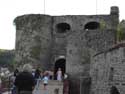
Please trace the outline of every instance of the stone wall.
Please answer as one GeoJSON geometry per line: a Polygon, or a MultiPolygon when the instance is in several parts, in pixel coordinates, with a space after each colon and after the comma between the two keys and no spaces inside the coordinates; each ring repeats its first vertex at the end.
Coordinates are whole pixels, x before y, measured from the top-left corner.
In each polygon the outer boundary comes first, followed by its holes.
{"type": "Polygon", "coordinates": [[[119,94],[124,94],[125,90],[125,69],[124,71],[125,65],[125,43],[121,44],[119,44],[108,50],[99,54],[95,55],[92,60],[91,65],[90,73],[92,78],[92,90],[91,94],[111,94],[110,91],[112,86],[115,86],[118,90],[121,93],[119,94]]]}
{"type": "MultiPolygon", "coordinates": [[[[93,15],[89,16],[83,15],[71,15],[73,16],[67,15],[69,16],[57,16],[53,17],[53,33],[54,33],[56,38],[59,36],[61,36],[61,34],[58,34],[57,33],[55,28],[57,24],[62,23],[67,23],[71,27],[70,30],[65,33],[65,37],[61,38],[66,40],[66,60],[67,61],[66,65],[67,69],[66,69],[68,73],[72,74],[72,70],[77,70],[76,71],[76,73],[73,71],[73,74],[78,74],[83,73],[83,67],[86,65],[81,63],[90,63],[90,60],[87,61],[83,59],[90,59],[91,54],[94,54],[93,52],[97,52],[102,51],[109,48],[114,44],[115,44],[116,40],[116,30],[115,30],[112,28],[117,26],[113,26],[112,23],[113,21],[111,15],[93,15]],[[102,28],[100,27],[96,29],[92,30],[85,30],[85,25],[90,22],[96,22],[100,24],[104,24],[104,27],[102,28]],[[92,53],[89,51],[92,50],[93,50],[92,53]],[[72,67],[72,68],[69,67],[73,66],[72,67]],[[56,33],[57,35],[56,37],[56,33]],[[89,53],[89,57],[88,55],[89,53]]],[[[118,19],[117,17],[116,19],[118,19]]]]}
{"type": "MultiPolygon", "coordinates": [[[[44,85],[42,81],[39,81],[39,85],[35,87],[34,92],[33,90],[33,94],[64,94],[63,91],[63,83],[59,81],[51,80],[48,81],[47,90],[44,89],[44,85]]],[[[67,94],[67,93],[66,92],[66,94],[67,94]]]]}
{"type": "Polygon", "coordinates": [[[51,32],[52,28],[51,17],[49,16],[40,15],[36,15],[32,14],[34,15],[24,15],[16,18],[14,22],[15,22],[16,26],[16,59],[15,57],[17,64],[19,64],[20,65],[24,63],[31,63],[31,64],[39,66],[39,64],[43,64],[41,66],[42,68],[46,68],[50,67],[48,65],[50,61],[51,49],[51,32]]]}

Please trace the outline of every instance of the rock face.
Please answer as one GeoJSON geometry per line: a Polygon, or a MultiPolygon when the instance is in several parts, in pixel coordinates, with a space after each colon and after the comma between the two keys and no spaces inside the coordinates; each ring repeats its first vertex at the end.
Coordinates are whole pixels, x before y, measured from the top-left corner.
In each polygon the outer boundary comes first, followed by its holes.
{"type": "Polygon", "coordinates": [[[17,17],[14,21],[16,26],[16,57],[15,59],[17,63],[17,66],[23,65],[25,63],[29,63],[33,65],[35,67],[40,67],[44,70],[51,69],[53,69],[55,73],[59,67],[62,68],[63,73],[67,73],[69,75],[70,83],[70,94],[89,94],[91,83],[90,67],[91,63],[91,57],[97,53],[101,51],[103,51],[109,48],[114,44],[116,43],[116,36],[117,26],[119,22],[119,12],[117,7],[111,7],[111,11],[110,15],[78,15],[56,16],[51,16],[47,15],[35,14],[25,15],[17,17]]]}

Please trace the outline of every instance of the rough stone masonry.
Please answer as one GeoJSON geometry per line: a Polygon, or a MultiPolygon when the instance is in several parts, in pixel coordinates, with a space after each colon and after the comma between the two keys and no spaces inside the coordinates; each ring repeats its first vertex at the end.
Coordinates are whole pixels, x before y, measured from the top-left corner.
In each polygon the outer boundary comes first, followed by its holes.
{"type": "Polygon", "coordinates": [[[70,84],[70,94],[111,94],[110,88],[114,85],[121,94],[125,94],[125,82],[124,84],[125,76],[125,71],[124,66],[125,60],[123,59],[125,52],[124,47],[120,48],[110,51],[107,49],[111,49],[113,45],[117,44],[117,27],[119,23],[119,10],[117,6],[112,6],[109,15],[72,15],[58,16],[54,16],[38,14],[29,14],[20,16],[15,19],[14,22],[16,26],[16,58],[15,58],[17,66],[20,66],[26,63],[33,64],[34,68],[39,67],[45,70],[54,70],[55,73],[59,67],[62,68],[63,73],[67,73],[69,78],[70,84]],[[118,75],[122,75],[122,77],[118,75]]]}

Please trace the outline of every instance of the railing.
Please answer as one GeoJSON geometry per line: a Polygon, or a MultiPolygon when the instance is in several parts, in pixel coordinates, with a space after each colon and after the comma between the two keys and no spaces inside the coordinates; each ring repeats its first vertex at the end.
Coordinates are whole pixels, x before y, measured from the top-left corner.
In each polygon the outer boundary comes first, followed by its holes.
{"type": "Polygon", "coordinates": [[[10,79],[10,77],[3,79],[1,84],[0,93],[1,94],[5,93],[3,92],[8,92],[8,94],[11,94],[9,92],[11,91],[13,83],[12,82],[10,79]]]}

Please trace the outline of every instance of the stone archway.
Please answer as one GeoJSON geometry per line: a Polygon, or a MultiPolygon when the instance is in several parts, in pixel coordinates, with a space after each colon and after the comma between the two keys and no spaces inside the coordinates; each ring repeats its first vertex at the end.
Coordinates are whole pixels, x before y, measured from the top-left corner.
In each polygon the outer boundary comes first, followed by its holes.
{"type": "Polygon", "coordinates": [[[112,86],[110,89],[110,94],[120,94],[120,93],[116,86],[112,86]]]}
{"type": "Polygon", "coordinates": [[[63,76],[66,71],[66,59],[64,58],[59,58],[55,61],[54,72],[54,79],[56,79],[56,75],[58,68],[61,68],[63,74],[63,76]]]}

